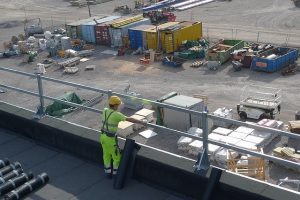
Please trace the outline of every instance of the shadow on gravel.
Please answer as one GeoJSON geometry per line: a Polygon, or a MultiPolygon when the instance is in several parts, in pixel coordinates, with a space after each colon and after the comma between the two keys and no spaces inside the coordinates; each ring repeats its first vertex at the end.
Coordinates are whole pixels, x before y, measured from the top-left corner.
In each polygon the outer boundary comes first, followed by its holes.
{"type": "Polygon", "coordinates": [[[16,27],[24,24],[23,23],[22,21],[11,20],[13,21],[5,21],[1,22],[0,20],[0,28],[3,29],[16,27]]]}

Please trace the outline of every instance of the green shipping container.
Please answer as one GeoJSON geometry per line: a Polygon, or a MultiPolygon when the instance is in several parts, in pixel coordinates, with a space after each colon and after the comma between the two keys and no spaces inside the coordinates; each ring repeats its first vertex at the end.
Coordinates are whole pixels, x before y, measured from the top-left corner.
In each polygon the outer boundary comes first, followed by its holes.
{"type": "Polygon", "coordinates": [[[242,48],[245,46],[245,42],[241,40],[223,40],[223,41],[209,48],[206,54],[206,59],[209,61],[220,61],[222,65],[224,63],[229,59],[231,55],[230,54],[234,51],[242,48]]]}

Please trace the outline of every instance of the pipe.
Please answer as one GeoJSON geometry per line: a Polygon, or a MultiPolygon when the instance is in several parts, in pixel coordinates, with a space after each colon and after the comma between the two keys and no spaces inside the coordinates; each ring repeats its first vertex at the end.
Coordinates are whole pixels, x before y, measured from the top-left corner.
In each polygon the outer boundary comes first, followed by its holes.
{"type": "Polygon", "coordinates": [[[18,162],[16,162],[14,163],[4,167],[1,169],[0,170],[0,177],[2,177],[6,174],[13,170],[15,170],[19,168],[22,168],[20,163],[18,162]]]}
{"type": "Polygon", "coordinates": [[[0,160],[0,169],[10,164],[10,162],[6,157],[4,160],[0,160]]]}
{"type": "Polygon", "coordinates": [[[114,189],[122,189],[124,186],[126,181],[132,173],[136,153],[140,148],[140,146],[135,143],[135,140],[129,139],[127,137],[125,144],[123,153],[120,165],[118,171],[118,172],[114,181],[114,189]]]}
{"type": "Polygon", "coordinates": [[[47,174],[45,173],[43,173],[39,175],[35,178],[27,182],[26,182],[22,185],[4,196],[4,200],[17,200],[21,199],[32,192],[33,191],[38,189],[46,185],[49,180],[49,178],[47,174]]]}
{"type": "Polygon", "coordinates": [[[20,186],[26,182],[32,179],[33,177],[33,173],[31,172],[27,173],[29,174],[24,173],[7,181],[7,182],[0,186],[0,196],[4,195],[16,188],[20,186]]]}
{"type": "Polygon", "coordinates": [[[0,177],[0,185],[13,178],[18,176],[23,173],[23,169],[22,168],[18,168],[18,169],[12,171],[6,174],[2,177],[0,177]]]}

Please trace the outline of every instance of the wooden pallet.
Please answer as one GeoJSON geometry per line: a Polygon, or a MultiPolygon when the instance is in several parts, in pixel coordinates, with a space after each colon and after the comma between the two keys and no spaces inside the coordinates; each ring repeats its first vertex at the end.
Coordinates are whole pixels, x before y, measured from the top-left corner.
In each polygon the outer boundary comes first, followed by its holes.
{"type": "Polygon", "coordinates": [[[78,72],[79,71],[78,67],[65,67],[64,72],[64,73],[69,74],[74,74],[78,72]]]}
{"type": "Polygon", "coordinates": [[[207,105],[208,103],[208,96],[207,95],[195,94],[194,93],[193,97],[196,98],[203,100],[204,104],[207,105]]]}
{"type": "Polygon", "coordinates": [[[203,65],[203,61],[196,61],[192,63],[190,67],[194,68],[198,68],[203,65]]]}
{"type": "Polygon", "coordinates": [[[80,62],[80,57],[73,57],[75,58],[71,58],[64,61],[58,63],[59,66],[65,68],[69,67],[73,67],[79,64],[80,62]]]}
{"type": "MultiPolygon", "coordinates": [[[[234,159],[232,155],[231,154],[230,149],[229,152],[230,158],[228,159],[227,166],[229,170],[237,173],[243,175],[247,176],[261,180],[265,181],[266,175],[265,177],[266,171],[265,173],[266,168],[266,164],[265,160],[259,157],[247,157],[247,159],[234,159]],[[246,161],[247,164],[242,164],[237,162],[240,161],[246,161]]],[[[262,153],[264,152],[261,150],[257,150],[259,151],[262,153]]]]}

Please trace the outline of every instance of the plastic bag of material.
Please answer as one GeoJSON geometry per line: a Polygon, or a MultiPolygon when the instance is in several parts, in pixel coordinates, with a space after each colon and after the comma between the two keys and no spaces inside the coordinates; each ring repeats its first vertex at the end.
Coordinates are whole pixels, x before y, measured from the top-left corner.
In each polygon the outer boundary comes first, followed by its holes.
{"type": "Polygon", "coordinates": [[[45,31],[44,33],[46,41],[47,40],[49,40],[52,36],[51,32],[49,31],[45,31]]]}
{"type": "Polygon", "coordinates": [[[36,38],[32,36],[30,36],[27,40],[28,43],[35,43],[36,42],[36,38]]]}
{"type": "Polygon", "coordinates": [[[39,48],[44,51],[45,49],[46,51],[47,45],[47,41],[44,39],[39,39],[39,48]]]}
{"type": "Polygon", "coordinates": [[[71,49],[67,49],[66,51],[65,49],[65,53],[67,57],[77,57],[78,55],[77,51],[71,49]]]}

